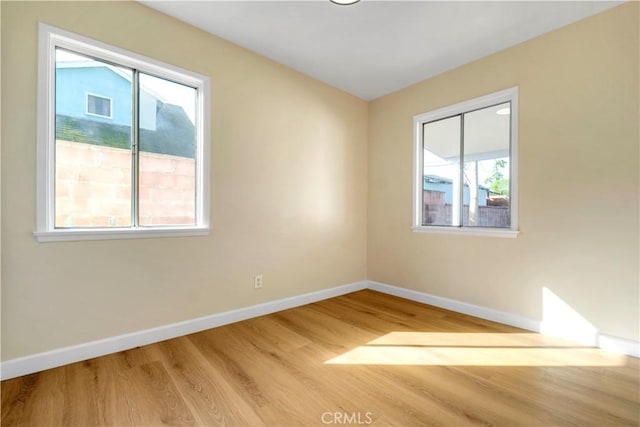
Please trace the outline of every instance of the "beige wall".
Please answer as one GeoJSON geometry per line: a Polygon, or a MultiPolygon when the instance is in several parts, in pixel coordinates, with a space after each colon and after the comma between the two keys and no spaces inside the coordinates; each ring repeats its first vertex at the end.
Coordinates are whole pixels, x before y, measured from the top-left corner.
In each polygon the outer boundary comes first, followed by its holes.
{"type": "Polygon", "coordinates": [[[370,103],[369,134],[368,279],[409,288],[542,320],[543,314],[542,287],[547,288],[603,333],[638,340],[639,326],[639,226],[639,132],[639,64],[638,3],[632,2],[443,74],[370,103]],[[521,235],[515,239],[425,234],[411,232],[412,116],[515,85],[519,87],[519,216],[521,235]]]}
{"type": "Polygon", "coordinates": [[[104,2],[1,2],[2,11],[2,337],[2,359],[5,360],[281,298],[363,280],[366,274],[367,103],[136,3],[104,2]],[[212,233],[206,237],[55,243],[37,243],[32,236],[35,220],[36,83],[37,21],[42,21],[210,76],[212,84],[212,233]],[[253,290],[253,274],[264,274],[264,289],[253,290]]]}

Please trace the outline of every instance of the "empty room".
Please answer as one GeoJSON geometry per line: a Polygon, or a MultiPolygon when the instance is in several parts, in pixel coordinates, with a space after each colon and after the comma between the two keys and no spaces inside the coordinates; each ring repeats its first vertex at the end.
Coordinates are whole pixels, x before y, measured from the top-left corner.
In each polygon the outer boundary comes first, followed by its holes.
{"type": "Polygon", "coordinates": [[[408,426],[640,426],[640,3],[633,1],[471,1],[300,0],[296,1],[9,1],[0,1],[1,43],[1,235],[1,425],[6,426],[326,426],[349,425],[408,426]]]}

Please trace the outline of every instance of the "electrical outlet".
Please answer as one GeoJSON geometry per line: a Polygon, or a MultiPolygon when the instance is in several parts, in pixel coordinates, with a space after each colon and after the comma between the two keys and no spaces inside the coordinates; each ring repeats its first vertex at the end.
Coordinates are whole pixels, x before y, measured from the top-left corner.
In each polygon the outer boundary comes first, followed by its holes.
{"type": "Polygon", "coordinates": [[[263,279],[262,275],[255,275],[254,278],[254,287],[255,289],[259,289],[262,288],[263,284],[263,279]]]}

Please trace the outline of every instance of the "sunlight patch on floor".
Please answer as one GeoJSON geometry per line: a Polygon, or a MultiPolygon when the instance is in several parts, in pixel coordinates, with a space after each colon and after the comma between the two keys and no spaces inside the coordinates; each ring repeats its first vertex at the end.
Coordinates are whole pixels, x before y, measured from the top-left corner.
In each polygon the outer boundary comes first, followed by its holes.
{"type": "Polygon", "coordinates": [[[597,348],[586,347],[560,339],[533,333],[468,333],[392,332],[327,361],[326,364],[399,365],[438,366],[594,366],[625,366],[626,356],[603,351],[597,348]]]}
{"type": "Polygon", "coordinates": [[[393,346],[397,345],[406,346],[429,346],[452,347],[569,347],[582,346],[570,341],[560,338],[533,333],[488,333],[412,332],[402,332],[398,331],[389,333],[377,339],[371,341],[366,345],[382,345],[393,346]]]}

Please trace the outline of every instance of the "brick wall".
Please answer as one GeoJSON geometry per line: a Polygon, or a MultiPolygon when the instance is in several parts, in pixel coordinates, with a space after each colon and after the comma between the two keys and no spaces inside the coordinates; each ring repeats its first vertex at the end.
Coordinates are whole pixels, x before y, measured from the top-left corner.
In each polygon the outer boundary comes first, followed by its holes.
{"type": "MultiPolygon", "coordinates": [[[[55,214],[57,227],[84,227],[129,226],[131,219],[131,155],[129,150],[75,142],[56,140],[56,210],[55,214]]],[[[141,225],[185,225],[194,223],[195,197],[195,159],[154,153],[141,152],[139,164],[139,213],[141,225]]]]}

